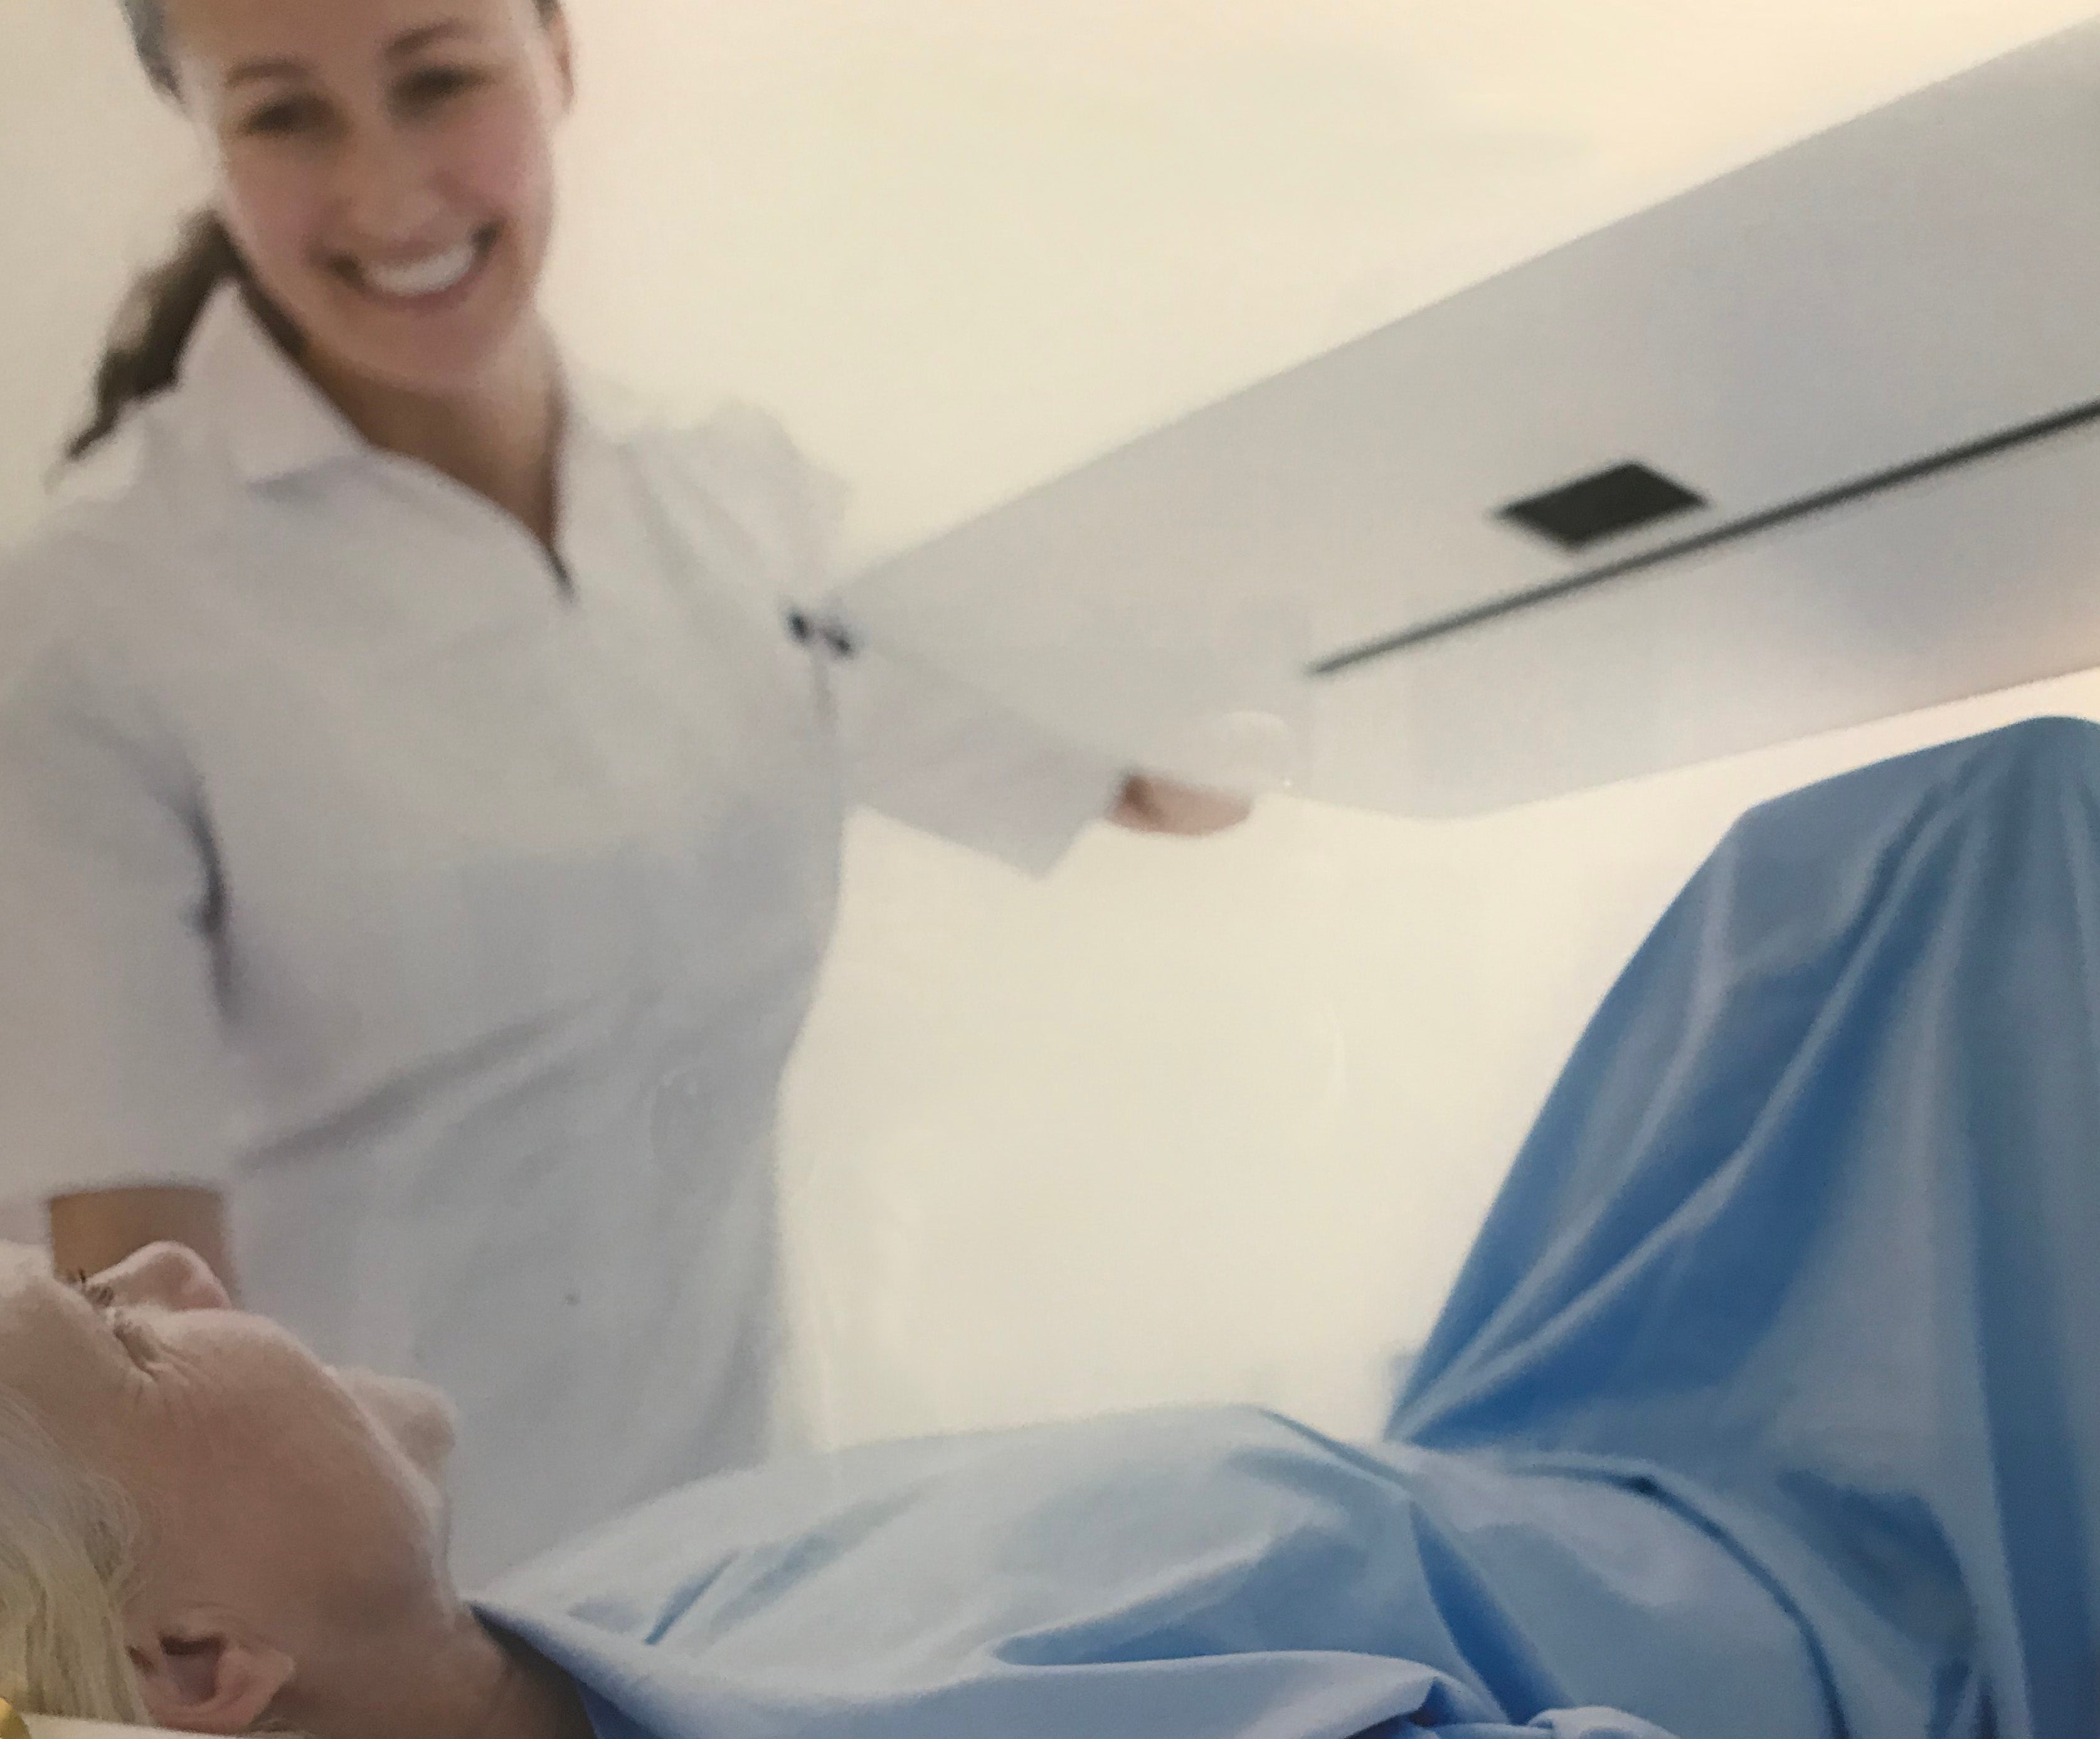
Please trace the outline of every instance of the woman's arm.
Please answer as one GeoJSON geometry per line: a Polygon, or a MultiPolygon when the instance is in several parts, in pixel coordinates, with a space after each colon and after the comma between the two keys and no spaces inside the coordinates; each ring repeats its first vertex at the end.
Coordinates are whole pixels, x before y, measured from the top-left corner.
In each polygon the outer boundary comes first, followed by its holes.
{"type": "Polygon", "coordinates": [[[0,1198],[46,1203],[55,1257],[63,1270],[98,1272],[157,1240],[180,1241],[225,1275],[229,1245],[220,1191],[232,1171],[227,1137],[229,1088],[215,940],[227,895],[201,808],[200,780],[155,691],[103,638],[106,615],[82,601],[99,598],[101,545],[53,545],[20,570],[0,567],[0,599],[27,612],[0,625],[0,1198]]]}
{"type": "Polygon", "coordinates": [[[184,1246],[205,1260],[232,1295],[238,1295],[232,1267],[224,1198],[221,1192],[210,1188],[137,1187],[60,1196],[49,1200],[47,1211],[54,1266],[60,1273],[99,1273],[151,1244],[165,1242],[184,1246]]]}
{"type": "Polygon", "coordinates": [[[1078,746],[911,655],[878,649],[824,601],[835,583],[835,536],[844,494],[836,479],[810,466],[776,423],[742,409],[715,420],[679,451],[660,448],[657,483],[668,510],[711,525],[727,505],[756,548],[770,554],[761,576],[782,606],[788,633],[827,658],[830,691],[853,797],[908,825],[987,853],[1032,873],[1047,872],[1082,828],[1101,819],[1133,831],[1199,837],[1223,832],[1247,819],[1252,807],[1246,800],[1146,775],[1125,775],[1112,758],[1078,746]]]}

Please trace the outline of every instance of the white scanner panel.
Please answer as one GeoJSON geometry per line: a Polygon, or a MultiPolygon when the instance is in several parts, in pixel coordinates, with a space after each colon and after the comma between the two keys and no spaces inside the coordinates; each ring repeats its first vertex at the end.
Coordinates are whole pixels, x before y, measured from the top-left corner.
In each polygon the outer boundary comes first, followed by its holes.
{"type": "Polygon", "coordinates": [[[1193,775],[1258,772],[1287,731],[1307,795],[1419,814],[1458,814],[1520,801],[2100,664],[2100,448],[2078,414],[2100,397],[2100,25],[2087,25],[1897,103],[1498,277],[1144,439],[875,569],[847,590],[846,611],[867,636],[902,646],[1095,746],[1193,775]],[[1633,461],[1700,496],[1694,510],[1570,550],[1502,516],[1507,505],[1633,461]],[[1657,555],[1654,565],[1533,605],[1532,594],[1657,555]],[[1998,440],[1992,456],[1957,463],[1949,456],[1998,440]],[[1487,620],[1443,632],[1452,616],[1486,611],[1487,620]]]}

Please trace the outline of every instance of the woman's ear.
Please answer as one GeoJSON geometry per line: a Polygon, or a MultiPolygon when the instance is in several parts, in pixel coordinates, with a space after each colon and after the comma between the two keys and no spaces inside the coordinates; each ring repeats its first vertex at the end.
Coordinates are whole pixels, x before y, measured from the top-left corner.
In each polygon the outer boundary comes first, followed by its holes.
{"type": "Polygon", "coordinates": [[[145,1705],[156,1725],[186,1732],[225,1735],[245,1734],[260,1722],[294,1675],[295,1664],[289,1656],[251,1636],[223,1618],[204,1614],[192,1621],[145,1636],[133,1635],[128,1649],[145,1705]]]}

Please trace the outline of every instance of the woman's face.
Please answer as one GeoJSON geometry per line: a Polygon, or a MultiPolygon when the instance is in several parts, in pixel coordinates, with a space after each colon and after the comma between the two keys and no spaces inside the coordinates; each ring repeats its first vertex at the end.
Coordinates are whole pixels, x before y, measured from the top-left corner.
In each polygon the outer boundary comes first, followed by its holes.
{"type": "Polygon", "coordinates": [[[404,1599],[443,1585],[445,1518],[441,1475],[452,1438],[449,1413],[440,1396],[421,1385],[326,1369],[289,1335],[259,1318],[236,1311],[200,1260],[174,1246],[156,1246],[82,1287],[53,1278],[41,1253],[0,1244],[0,1391],[25,1402],[63,1451],[133,1495],[152,1521],[156,1555],[233,1598],[307,1604],[360,1591],[376,1599],[404,1599]]]}
{"type": "Polygon", "coordinates": [[[533,0],[163,0],[180,98],[203,138],[215,171],[217,205],[266,295],[303,334],[308,366],[434,399],[470,392],[507,361],[526,330],[551,235],[554,198],[552,136],[571,93],[567,39],[560,14],[544,20],[533,0]]]}

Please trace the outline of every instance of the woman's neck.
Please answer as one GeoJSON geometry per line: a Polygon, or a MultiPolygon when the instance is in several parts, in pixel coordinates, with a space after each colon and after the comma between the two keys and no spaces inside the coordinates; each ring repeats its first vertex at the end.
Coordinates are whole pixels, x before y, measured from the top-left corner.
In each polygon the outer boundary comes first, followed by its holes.
{"type": "Polygon", "coordinates": [[[557,480],[562,413],[558,368],[551,338],[536,324],[521,333],[510,355],[468,390],[440,397],[416,394],[331,369],[318,358],[306,364],[315,382],[366,440],[385,451],[422,462],[483,497],[517,519],[543,545],[554,545],[558,508],[557,480]]]}

